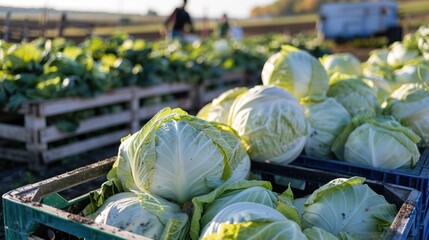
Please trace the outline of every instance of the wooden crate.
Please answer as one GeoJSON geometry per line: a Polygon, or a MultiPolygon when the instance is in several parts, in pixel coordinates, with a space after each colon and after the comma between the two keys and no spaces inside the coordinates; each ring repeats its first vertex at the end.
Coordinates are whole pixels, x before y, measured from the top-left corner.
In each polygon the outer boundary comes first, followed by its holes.
{"type": "Polygon", "coordinates": [[[193,97],[190,84],[163,84],[154,87],[144,88],[133,87],[114,90],[93,98],[73,98],[28,102],[22,105],[17,114],[4,112],[0,116],[0,159],[6,159],[19,162],[27,162],[31,168],[36,169],[46,164],[78,154],[113,144],[119,144],[121,138],[140,129],[142,121],[149,119],[161,109],[165,107],[178,107],[187,110],[192,108],[193,97]],[[109,112],[100,114],[97,112],[89,118],[79,120],[78,126],[73,132],[62,132],[51,120],[63,115],[73,116],[81,111],[94,111],[113,106],[120,106],[119,111],[109,112]]]}

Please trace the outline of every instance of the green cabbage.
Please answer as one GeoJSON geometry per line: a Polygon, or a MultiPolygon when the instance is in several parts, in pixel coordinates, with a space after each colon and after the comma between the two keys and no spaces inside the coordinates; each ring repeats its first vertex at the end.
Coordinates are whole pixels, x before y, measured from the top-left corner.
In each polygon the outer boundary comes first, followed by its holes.
{"type": "Polygon", "coordinates": [[[429,60],[429,24],[428,24],[418,27],[420,28],[416,31],[418,48],[426,60],[429,60]]]}
{"type": "Polygon", "coordinates": [[[332,74],[337,72],[352,75],[356,75],[360,76],[362,75],[362,71],[361,64],[360,60],[352,54],[350,53],[338,53],[334,54],[326,55],[320,59],[321,62],[323,66],[326,70],[328,74],[329,75],[333,75],[332,74]]]}
{"type": "Polygon", "coordinates": [[[340,104],[342,104],[352,117],[356,115],[361,112],[369,111],[375,113],[381,113],[381,108],[380,103],[376,94],[374,90],[369,86],[365,82],[362,78],[350,76],[349,78],[344,78],[343,75],[339,75],[339,78],[335,79],[334,75],[331,81],[331,85],[327,93],[328,97],[332,97],[336,99],[340,104]]]}
{"type": "Polygon", "coordinates": [[[341,233],[345,233],[356,239],[379,239],[390,226],[394,219],[397,213],[396,206],[387,202],[383,196],[376,193],[367,185],[363,183],[365,179],[360,177],[353,177],[348,179],[344,178],[335,179],[319,188],[311,194],[307,200],[301,220],[303,229],[314,227],[319,227],[340,238],[341,233]]]}
{"type": "Polygon", "coordinates": [[[149,197],[140,197],[131,192],[124,192],[114,195],[107,199],[104,203],[93,215],[94,222],[113,226],[121,229],[127,231],[153,239],[185,239],[188,225],[188,216],[184,213],[182,213],[179,206],[159,198],[149,197]]]}
{"type": "Polygon", "coordinates": [[[347,126],[351,119],[350,115],[344,107],[333,98],[327,98],[326,100],[316,103],[309,103],[304,105],[305,109],[306,118],[311,127],[310,129],[310,133],[305,145],[305,151],[306,155],[327,159],[332,159],[334,155],[331,150],[332,143],[340,132],[347,126]]]}
{"type": "Polygon", "coordinates": [[[206,105],[198,112],[197,117],[201,118],[208,121],[212,121],[221,123],[229,125],[228,124],[229,112],[232,105],[235,99],[240,95],[248,91],[248,89],[244,87],[238,87],[240,88],[235,88],[228,90],[220,95],[211,102],[206,105]]]}
{"type": "Polygon", "coordinates": [[[392,94],[385,109],[383,110],[385,114],[391,115],[401,122],[405,126],[409,127],[423,140],[418,144],[423,147],[429,147],[429,89],[422,84],[411,83],[409,84],[404,84],[394,92],[392,94]]]}
{"type": "Polygon", "coordinates": [[[230,205],[219,212],[202,232],[201,239],[207,240],[218,239],[235,239],[239,240],[256,239],[285,240],[283,239],[308,240],[302,232],[299,225],[295,222],[288,219],[276,210],[265,205],[256,203],[244,202],[232,204],[230,205]]]}
{"type": "Polygon", "coordinates": [[[429,86],[429,63],[425,60],[416,60],[416,61],[406,65],[399,69],[394,71],[395,79],[395,84],[398,86],[394,89],[396,89],[401,85],[407,83],[423,83],[429,86]]]}
{"type": "Polygon", "coordinates": [[[399,42],[395,42],[390,46],[390,50],[387,57],[387,61],[388,65],[396,69],[397,69],[405,65],[410,61],[413,60],[419,56],[420,54],[418,49],[405,46],[403,43],[399,42]]]}
{"type": "Polygon", "coordinates": [[[308,125],[305,117],[303,108],[295,98],[285,90],[281,88],[273,86],[256,86],[246,93],[237,98],[232,107],[230,113],[230,121],[231,125],[238,133],[241,137],[246,150],[252,160],[261,161],[269,161],[281,164],[287,164],[295,159],[302,151],[306,142],[308,133],[308,125]]]}
{"type": "Polygon", "coordinates": [[[194,198],[192,201],[194,205],[194,212],[191,224],[191,239],[198,239],[200,230],[210,222],[216,215],[220,211],[231,204],[243,202],[252,202],[262,204],[277,210],[289,219],[299,223],[298,212],[293,206],[292,200],[293,196],[290,188],[280,195],[271,191],[272,189],[270,182],[262,181],[242,181],[226,184],[216,189],[211,193],[194,198]]]}
{"type": "Polygon", "coordinates": [[[250,170],[250,159],[242,147],[240,139],[234,130],[225,125],[213,124],[188,114],[182,110],[166,108],[162,110],[157,114],[139,131],[123,140],[119,149],[118,158],[111,171],[110,178],[118,178],[122,184],[123,190],[134,190],[151,193],[172,201],[182,204],[195,197],[209,192],[231,179],[235,181],[247,177],[250,170]]]}
{"type": "Polygon", "coordinates": [[[284,88],[299,100],[303,99],[320,100],[324,99],[329,86],[328,81],[328,76],[324,68],[318,60],[307,52],[289,45],[283,45],[281,51],[268,58],[263,67],[261,77],[264,85],[275,85],[284,88]]]}
{"type": "Polygon", "coordinates": [[[416,144],[420,139],[412,130],[402,125],[390,116],[375,116],[367,113],[363,113],[353,118],[351,122],[335,140],[333,144],[332,149],[338,159],[353,163],[356,163],[377,168],[389,169],[404,168],[413,168],[421,156],[416,144]]]}

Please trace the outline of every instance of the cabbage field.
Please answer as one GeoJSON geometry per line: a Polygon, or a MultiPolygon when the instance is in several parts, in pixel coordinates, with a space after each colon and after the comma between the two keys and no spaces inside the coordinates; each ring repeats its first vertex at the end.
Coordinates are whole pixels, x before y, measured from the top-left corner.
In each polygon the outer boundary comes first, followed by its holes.
{"type": "Polygon", "coordinates": [[[27,43],[12,44],[1,42],[0,106],[7,111],[17,111],[23,102],[68,97],[93,97],[115,89],[131,86],[146,87],[173,82],[196,83],[216,79],[226,72],[235,70],[254,71],[261,74],[261,84],[228,89],[193,114],[178,108],[164,107],[137,131],[121,138],[116,160],[99,189],[89,194],[89,203],[80,214],[94,222],[108,225],[154,239],[310,239],[384,239],[398,213],[398,207],[367,185],[364,177],[354,176],[334,179],[317,187],[314,191],[303,197],[296,197],[291,187],[291,180],[281,176],[286,191],[278,192],[273,189],[272,183],[251,171],[252,162],[287,166],[301,155],[362,165],[376,169],[413,169],[421,158],[423,150],[429,146],[429,24],[405,36],[403,41],[372,51],[367,59],[361,60],[351,53],[333,53],[320,42],[306,38],[287,38],[277,35],[248,39],[242,42],[214,39],[203,42],[181,43],[149,42],[120,35],[105,39],[93,37],[78,44],[62,39],[48,40],[40,39],[27,43]]]}

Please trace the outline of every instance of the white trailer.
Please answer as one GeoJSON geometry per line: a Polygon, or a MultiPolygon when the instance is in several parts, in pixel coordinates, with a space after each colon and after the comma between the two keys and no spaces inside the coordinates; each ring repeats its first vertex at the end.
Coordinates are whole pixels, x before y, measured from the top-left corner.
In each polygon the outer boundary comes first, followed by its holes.
{"type": "Polygon", "coordinates": [[[387,36],[389,42],[400,41],[402,38],[402,29],[399,23],[398,14],[398,6],[396,1],[369,1],[367,2],[339,3],[327,3],[322,5],[319,12],[318,32],[324,39],[333,39],[338,42],[358,38],[368,38],[376,36],[387,36]]]}

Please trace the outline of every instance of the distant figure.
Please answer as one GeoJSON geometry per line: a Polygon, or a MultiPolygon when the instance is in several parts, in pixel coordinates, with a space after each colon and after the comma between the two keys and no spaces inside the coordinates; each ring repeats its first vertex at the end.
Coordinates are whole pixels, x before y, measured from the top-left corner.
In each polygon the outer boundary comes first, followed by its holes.
{"type": "Polygon", "coordinates": [[[182,7],[175,8],[175,9],[172,13],[166,20],[164,23],[164,27],[162,34],[165,34],[169,29],[169,40],[176,38],[182,41],[184,38],[186,32],[191,32],[192,34],[193,30],[194,32],[193,25],[191,18],[189,14],[185,9],[187,2],[187,0],[183,0],[183,4],[182,7]]]}
{"type": "Polygon", "coordinates": [[[224,38],[228,37],[230,28],[228,17],[226,13],[224,13],[220,19],[219,23],[218,24],[218,31],[219,37],[224,38]]]}

